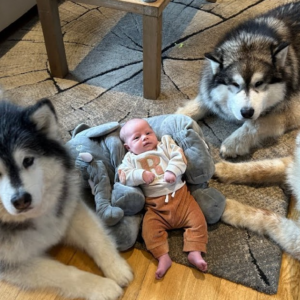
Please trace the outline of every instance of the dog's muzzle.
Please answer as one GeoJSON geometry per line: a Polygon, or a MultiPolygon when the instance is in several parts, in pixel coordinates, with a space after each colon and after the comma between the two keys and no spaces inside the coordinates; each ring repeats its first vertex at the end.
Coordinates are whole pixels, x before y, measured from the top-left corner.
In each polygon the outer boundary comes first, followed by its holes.
{"type": "Polygon", "coordinates": [[[11,201],[12,205],[20,212],[25,211],[29,209],[32,202],[32,197],[29,193],[25,192],[19,192],[12,196],[11,201]]]}

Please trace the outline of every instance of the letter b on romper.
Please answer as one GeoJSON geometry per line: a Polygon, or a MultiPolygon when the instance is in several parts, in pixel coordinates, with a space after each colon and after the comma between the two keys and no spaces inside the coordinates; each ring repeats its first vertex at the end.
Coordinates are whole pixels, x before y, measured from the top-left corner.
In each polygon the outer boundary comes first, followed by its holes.
{"type": "Polygon", "coordinates": [[[143,169],[151,172],[151,170],[155,170],[156,174],[159,175],[163,174],[164,173],[162,167],[158,164],[160,164],[160,157],[154,155],[150,155],[144,158],[139,160],[139,162],[141,165],[141,166],[143,169]]]}

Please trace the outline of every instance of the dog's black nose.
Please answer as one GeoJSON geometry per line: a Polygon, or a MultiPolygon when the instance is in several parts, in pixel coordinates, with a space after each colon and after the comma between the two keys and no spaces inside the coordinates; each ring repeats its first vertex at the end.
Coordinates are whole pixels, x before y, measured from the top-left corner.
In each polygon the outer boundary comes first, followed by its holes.
{"type": "Polygon", "coordinates": [[[244,118],[248,119],[252,118],[252,117],[254,114],[254,109],[250,107],[251,108],[247,107],[245,107],[241,109],[241,114],[244,118]]]}
{"type": "Polygon", "coordinates": [[[31,195],[29,193],[25,192],[20,192],[11,197],[11,202],[16,209],[20,211],[27,209],[31,205],[32,199],[31,195]]]}

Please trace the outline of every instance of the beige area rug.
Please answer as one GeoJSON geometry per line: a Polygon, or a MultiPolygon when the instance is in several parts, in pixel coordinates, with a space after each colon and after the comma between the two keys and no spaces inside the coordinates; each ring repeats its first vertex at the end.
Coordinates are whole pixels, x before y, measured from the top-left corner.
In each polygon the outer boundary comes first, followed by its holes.
{"type": "MultiPolygon", "coordinates": [[[[214,4],[198,0],[173,0],[163,12],[162,91],[158,100],[147,100],[142,98],[142,25],[140,16],[113,10],[69,2],[63,3],[60,7],[61,21],[70,73],[65,79],[51,78],[41,29],[37,15],[32,18],[0,44],[0,83],[7,91],[7,95],[22,105],[33,103],[40,98],[47,97],[52,100],[57,110],[61,123],[61,132],[65,142],[70,138],[70,134],[77,124],[86,123],[92,126],[112,121],[122,122],[133,117],[145,117],[173,113],[179,105],[196,96],[198,88],[199,72],[203,62],[205,52],[210,51],[220,35],[240,21],[265,11],[284,1],[280,0],[219,0],[214,4]]],[[[210,273],[247,286],[262,292],[272,294],[276,293],[281,262],[281,251],[274,242],[245,230],[241,230],[219,223],[209,227],[209,243],[206,257],[210,273]]],[[[286,216],[288,196],[283,188],[271,186],[264,187],[224,185],[211,180],[210,185],[216,187],[227,196],[258,207],[270,209],[286,216]]],[[[219,149],[221,142],[237,127],[216,118],[208,118],[199,123],[212,150],[216,162],[219,160],[219,149]]],[[[248,160],[283,156],[291,153],[295,132],[291,132],[283,136],[278,142],[270,141],[250,156],[243,158],[248,160]]],[[[175,231],[170,235],[171,255],[175,261],[188,265],[186,255],[182,253],[182,231],[175,231]]]]}

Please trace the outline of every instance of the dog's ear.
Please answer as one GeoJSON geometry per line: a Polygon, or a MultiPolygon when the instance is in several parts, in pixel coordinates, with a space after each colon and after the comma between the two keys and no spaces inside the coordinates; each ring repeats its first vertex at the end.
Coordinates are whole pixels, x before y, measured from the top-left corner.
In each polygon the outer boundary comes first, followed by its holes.
{"type": "Polygon", "coordinates": [[[222,58],[221,53],[205,53],[205,58],[209,60],[213,74],[214,75],[220,71],[223,65],[222,64],[222,58]]]}
{"type": "Polygon", "coordinates": [[[289,47],[289,43],[287,42],[283,42],[281,43],[275,47],[274,48],[272,52],[273,56],[272,54],[274,64],[275,64],[280,67],[284,67],[285,65],[287,55],[289,47]]]}
{"type": "Polygon", "coordinates": [[[54,106],[53,105],[49,99],[42,99],[28,109],[29,115],[30,120],[36,125],[37,130],[41,131],[45,134],[50,138],[53,139],[57,139],[58,137],[58,127],[57,118],[54,106]]]}

